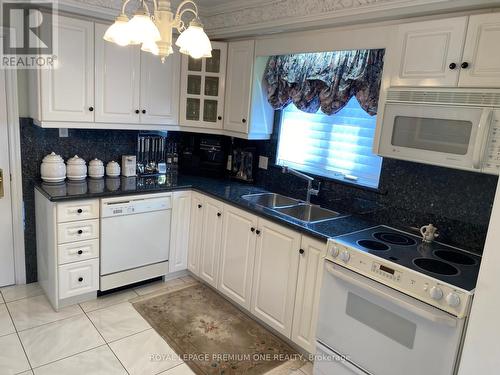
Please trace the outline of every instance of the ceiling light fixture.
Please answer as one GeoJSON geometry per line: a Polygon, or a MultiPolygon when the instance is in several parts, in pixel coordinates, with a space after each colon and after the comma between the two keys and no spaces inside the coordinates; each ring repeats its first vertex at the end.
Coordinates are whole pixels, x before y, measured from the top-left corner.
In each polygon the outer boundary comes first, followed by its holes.
{"type": "Polygon", "coordinates": [[[211,57],[212,45],[204,30],[198,15],[198,8],[195,2],[191,0],[185,0],[180,3],[175,14],[171,11],[171,2],[167,0],[152,0],[154,7],[154,12],[152,16],[145,0],[140,0],[140,7],[130,21],[125,12],[126,7],[131,0],[123,0],[121,13],[116,19],[113,25],[108,28],[104,36],[104,40],[123,46],[134,45],[141,45],[141,50],[157,55],[161,58],[162,62],[173,52],[172,43],[174,27],[180,34],[176,42],[181,53],[189,55],[194,58],[211,57]],[[191,13],[195,16],[190,22],[188,28],[182,18],[187,13],[191,13]]]}

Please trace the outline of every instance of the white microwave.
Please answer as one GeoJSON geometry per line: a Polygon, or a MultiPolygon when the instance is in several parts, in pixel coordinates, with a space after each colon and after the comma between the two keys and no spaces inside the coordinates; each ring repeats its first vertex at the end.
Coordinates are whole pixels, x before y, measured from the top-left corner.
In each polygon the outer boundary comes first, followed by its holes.
{"type": "Polygon", "coordinates": [[[378,154],[386,157],[492,174],[499,174],[500,168],[500,90],[485,91],[453,89],[447,90],[391,89],[388,93],[384,110],[378,154]]]}

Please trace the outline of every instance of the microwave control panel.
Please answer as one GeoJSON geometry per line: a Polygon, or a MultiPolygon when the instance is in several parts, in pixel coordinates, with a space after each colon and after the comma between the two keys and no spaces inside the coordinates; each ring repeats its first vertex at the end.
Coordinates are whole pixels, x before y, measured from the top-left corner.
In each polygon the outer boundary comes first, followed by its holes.
{"type": "Polygon", "coordinates": [[[483,167],[483,171],[489,173],[496,174],[500,174],[500,110],[493,111],[493,116],[488,141],[486,145],[485,156],[483,167]]]}

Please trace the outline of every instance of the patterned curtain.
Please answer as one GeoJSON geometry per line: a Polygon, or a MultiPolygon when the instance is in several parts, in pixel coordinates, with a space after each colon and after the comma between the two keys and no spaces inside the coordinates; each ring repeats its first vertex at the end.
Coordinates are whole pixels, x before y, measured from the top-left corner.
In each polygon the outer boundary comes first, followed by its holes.
{"type": "Polygon", "coordinates": [[[363,109],[370,115],[375,115],[377,111],[381,78],[383,68],[384,48],[374,50],[361,50],[298,54],[275,56],[270,56],[264,76],[264,80],[267,87],[268,101],[274,109],[282,109],[293,102],[299,110],[310,113],[315,113],[320,109],[327,115],[335,114],[343,108],[354,95],[363,109]]]}

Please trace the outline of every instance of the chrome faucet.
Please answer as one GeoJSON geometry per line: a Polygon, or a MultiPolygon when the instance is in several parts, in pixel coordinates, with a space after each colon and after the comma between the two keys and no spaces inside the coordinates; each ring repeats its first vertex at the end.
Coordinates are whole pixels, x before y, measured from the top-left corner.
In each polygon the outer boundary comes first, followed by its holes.
{"type": "Polygon", "coordinates": [[[283,166],[282,171],[284,173],[288,173],[305,180],[308,182],[306,198],[306,203],[310,205],[310,199],[312,195],[316,196],[318,195],[320,190],[321,182],[318,182],[317,189],[313,189],[312,184],[314,180],[314,178],[286,166],[283,166]]]}

